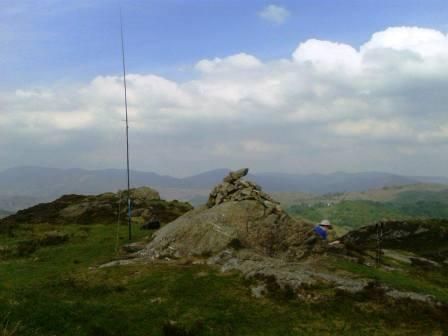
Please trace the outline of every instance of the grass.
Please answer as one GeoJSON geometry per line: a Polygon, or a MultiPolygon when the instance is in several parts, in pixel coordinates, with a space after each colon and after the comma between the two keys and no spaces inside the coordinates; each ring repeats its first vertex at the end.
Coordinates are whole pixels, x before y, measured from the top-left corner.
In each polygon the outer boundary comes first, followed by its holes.
{"type": "Polygon", "coordinates": [[[435,299],[448,304],[448,287],[444,286],[440,279],[443,278],[446,282],[447,277],[438,272],[424,272],[426,273],[413,272],[409,274],[397,271],[389,271],[379,268],[370,267],[343,259],[339,259],[334,264],[339,268],[354,273],[367,278],[373,279],[381,283],[400,290],[414,292],[433,296],[435,299]]]}
{"type": "Polygon", "coordinates": [[[448,188],[443,190],[435,191],[426,190],[428,191],[423,190],[419,191],[415,190],[411,190],[400,193],[396,196],[396,201],[402,203],[428,202],[431,202],[448,204],[448,188]]]}
{"type": "MultiPolygon", "coordinates": [[[[28,240],[42,236],[44,232],[57,230],[71,236],[68,241],[55,246],[39,246],[36,251],[24,257],[11,255],[0,258],[0,321],[8,321],[0,325],[0,335],[96,335],[311,335],[380,335],[441,334],[448,331],[448,322],[442,310],[410,302],[403,304],[399,302],[380,301],[348,295],[330,298],[318,303],[272,298],[256,299],[251,296],[250,289],[251,282],[244,279],[237,273],[222,273],[203,265],[157,264],[137,265],[99,269],[95,267],[120,255],[116,248],[116,227],[112,225],[66,226],[36,225],[26,226],[15,232],[15,237],[0,234],[0,245],[17,246],[18,241],[28,240]]],[[[388,279],[385,274],[369,273],[369,277],[381,277],[405,286],[405,279],[388,279]]],[[[118,236],[119,245],[126,243],[126,226],[120,226],[118,236]]],[[[135,239],[144,239],[148,231],[140,231],[134,227],[135,239]]],[[[412,280],[411,284],[421,287],[425,284],[412,280]]],[[[353,268],[356,272],[370,272],[361,268],[353,268]]],[[[351,264],[341,265],[341,268],[352,268],[351,264]]],[[[431,286],[423,290],[436,291],[431,286]]]]}
{"type": "Polygon", "coordinates": [[[21,332],[21,326],[20,322],[18,322],[12,325],[10,324],[9,317],[7,314],[6,316],[4,316],[3,320],[0,320],[0,336],[10,336],[19,335],[19,332],[21,332]]]}
{"type": "Polygon", "coordinates": [[[312,205],[300,204],[291,206],[287,211],[293,215],[298,216],[314,222],[318,222],[324,218],[330,219],[332,223],[339,227],[349,230],[354,229],[383,220],[405,220],[419,218],[448,218],[448,208],[445,203],[433,201],[421,201],[401,203],[395,202],[389,202],[385,203],[362,200],[349,200],[329,205],[324,203],[319,203],[312,205]]]}

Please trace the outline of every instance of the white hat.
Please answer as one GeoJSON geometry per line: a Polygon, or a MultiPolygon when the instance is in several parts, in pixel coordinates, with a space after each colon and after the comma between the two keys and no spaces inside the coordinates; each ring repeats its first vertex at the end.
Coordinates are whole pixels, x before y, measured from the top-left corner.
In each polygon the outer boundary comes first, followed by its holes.
{"type": "Polygon", "coordinates": [[[321,221],[319,225],[321,226],[325,226],[330,227],[332,226],[329,220],[325,219],[321,221]]]}

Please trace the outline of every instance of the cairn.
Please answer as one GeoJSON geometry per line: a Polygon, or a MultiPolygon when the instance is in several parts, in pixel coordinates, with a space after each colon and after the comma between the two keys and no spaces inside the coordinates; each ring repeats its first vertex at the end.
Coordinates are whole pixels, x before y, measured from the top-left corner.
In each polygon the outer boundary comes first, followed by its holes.
{"type": "Polygon", "coordinates": [[[314,227],[303,221],[292,218],[283,210],[278,202],[274,200],[256,184],[243,179],[248,173],[248,168],[229,173],[212,191],[206,205],[195,208],[158,230],[151,241],[140,255],[155,258],[175,258],[206,255],[218,257],[230,249],[249,251],[259,256],[276,257],[287,260],[296,260],[303,255],[303,243],[306,238],[306,234],[314,227]]]}
{"type": "Polygon", "coordinates": [[[268,210],[267,212],[281,213],[283,211],[279,202],[276,201],[262,190],[260,186],[250,181],[243,180],[242,178],[248,174],[249,170],[247,167],[230,173],[224,178],[222,183],[217,185],[211,192],[207,203],[207,207],[210,208],[223,203],[232,201],[237,202],[248,200],[256,201],[260,203],[268,210]]]}

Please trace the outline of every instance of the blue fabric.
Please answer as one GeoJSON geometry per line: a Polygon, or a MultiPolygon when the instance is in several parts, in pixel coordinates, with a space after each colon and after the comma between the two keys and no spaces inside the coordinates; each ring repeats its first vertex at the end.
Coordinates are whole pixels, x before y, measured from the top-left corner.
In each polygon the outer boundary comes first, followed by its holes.
{"type": "Polygon", "coordinates": [[[321,236],[322,238],[322,239],[326,240],[327,238],[327,234],[326,230],[319,226],[317,226],[314,228],[314,232],[321,236]]]}

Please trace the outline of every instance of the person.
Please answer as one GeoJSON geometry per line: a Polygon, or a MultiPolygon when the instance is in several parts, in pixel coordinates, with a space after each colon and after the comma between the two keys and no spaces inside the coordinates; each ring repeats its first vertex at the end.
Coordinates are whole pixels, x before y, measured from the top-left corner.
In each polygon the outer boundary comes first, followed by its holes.
{"type": "Polygon", "coordinates": [[[307,250],[304,255],[309,255],[312,253],[322,253],[326,251],[330,247],[335,247],[337,248],[341,241],[337,240],[328,243],[329,238],[328,235],[328,231],[333,228],[329,220],[323,220],[308,233],[308,239],[305,240],[305,246],[307,246],[307,250]]]}
{"type": "Polygon", "coordinates": [[[313,229],[314,233],[315,233],[319,236],[324,240],[327,240],[328,236],[328,230],[332,228],[330,221],[326,219],[324,219],[313,229]]]}
{"type": "MultiPolygon", "coordinates": [[[[323,239],[324,240],[329,240],[328,234],[328,230],[333,228],[330,222],[330,221],[325,219],[321,221],[318,226],[315,227],[314,232],[315,232],[320,235],[323,239]]],[[[334,246],[340,244],[340,240],[334,240],[327,244],[330,246],[334,246]]],[[[331,237],[334,238],[334,237],[335,236],[331,237]]]]}
{"type": "Polygon", "coordinates": [[[310,247],[314,246],[315,245],[319,242],[325,243],[324,244],[324,246],[327,242],[328,236],[328,231],[331,227],[331,223],[327,220],[322,220],[318,225],[308,232],[308,237],[305,241],[306,245],[310,247]]]}

